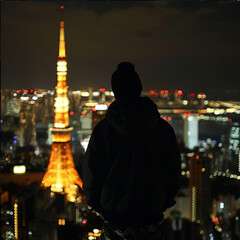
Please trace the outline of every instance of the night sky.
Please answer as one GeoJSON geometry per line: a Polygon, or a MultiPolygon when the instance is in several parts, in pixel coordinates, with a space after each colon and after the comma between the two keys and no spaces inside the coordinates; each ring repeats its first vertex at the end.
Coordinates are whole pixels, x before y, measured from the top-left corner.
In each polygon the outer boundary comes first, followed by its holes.
{"type": "MultiPolygon", "coordinates": [[[[74,90],[90,87],[97,88],[103,87],[110,88],[111,75],[119,62],[129,61],[135,64],[135,69],[139,74],[145,90],[154,89],[182,89],[192,91],[205,91],[213,89],[240,89],[240,3],[228,2],[180,2],[141,2],[66,2],[64,11],[66,44],[68,67],[68,86],[74,90]]],[[[2,32],[1,40],[2,48],[2,88],[12,88],[16,89],[27,88],[54,88],[56,84],[56,64],[58,52],[59,26],[60,14],[59,5],[54,2],[2,2],[1,16],[2,32]]]]}

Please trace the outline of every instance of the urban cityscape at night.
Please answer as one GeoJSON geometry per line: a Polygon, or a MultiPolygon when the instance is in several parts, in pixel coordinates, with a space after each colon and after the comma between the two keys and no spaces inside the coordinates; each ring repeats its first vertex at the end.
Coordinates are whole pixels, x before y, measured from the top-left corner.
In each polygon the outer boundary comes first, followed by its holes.
{"type": "MultiPolygon", "coordinates": [[[[65,2],[64,6],[55,3],[31,2],[11,4],[6,2],[1,4],[3,24],[2,54],[1,127],[1,239],[59,240],[64,239],[88,240],[101,239],[102,217],[87,204],[87,199],[82,188],[82,172],[84,157],[94,127],[105,118],[109,107],[115,99],[114,94],[110,86],[110,76],[119,62],[126,60],[134,63],[143,83],[142,97],[150,98],[156,105],[162,119],[169,123],[174,129],[181,157],[181,186],[176,198],[176,204],[164,212],[163,232],[165,240],[240,240],[240,91],[238,66],[240,61],[240,33],[229,33],[240,29],[239,4],[231,3],[217,3],[209,6],[160,2],[132,3],[124,3],[122,7],[116,2],[100,4],[87,2],[77,3],[65,2]],[[96,25],[96,39],[89,39],[90,48],[84,45],[89,41],[80,42],[77,49],[73,33],[78,14],[85,19],[86,26],[76,36],[85,39],[93,29],[86,27],[99,23],[100,31],[96,25]],[[129,43],[116,43],[115,26],[111,25],[110,16],[115,15],[113,22],[117,23],[122,17],[127,19],[136,12],[127,26],[125,20],[119,25],[131,35],[131,31],[137,31],[136,39],[130,36],[129,43]],[[182,71],[177,67],[178,61],[169,60],[168,55],[179,60],[185,50],[187,56],[198,55],[200,59],[207,59],[202,64],[193,58],[195,64],[187,66],[182,71]],[[207,29],[197,36],[204,38],[194,48],[190,46],[191,38],[185,36],[189,30],[187,22],[196,26],[193,31],[207,29]],[[152,41],[154,45],[159,38],[154,31],[158,26],[161,37],[167,46],[155,47],[157,54],[163,54],[159,59],[153,54],[154,48],[145,45],[152,41]],[[102,56],[101,41],[108,39],[104,34],[109,33],[108,44],[112,39],[116,46],[106,46],[106,58],[102,56]],[[21,42],[22,46],[17,43],[20,30],[34,42],[21,42]],[[206,35],[211,32],[210,41],[220,36],[220,40],[215,43],[206,43],[206,35]],[[151,12],[153,17],[146,24],[140,20],[141,16],[149,16],[151,12]],[[111,50],[117,48],[119,44],[119,57],[110,55],[111,50]],[[174,23],[178,34],[178,38],[172,41],[174,23]],[[164,58],[173,63],[164,71],[164,58]],[[134,49],[130,50],[133,43],[137,38],[141,43],[134,49]],[[40,22],[44,16],[49,22],[49,27],[40,22]],[[169,41],[182,45],[174,47],[167,45],[169,41]],[[177,80],[172,72],[175,68],[180,75],[177,80]],[[144,54],[149,50],[150,54],[146,56],[146,67],[144,68],[144,54]],[[47,68],[43,61],[50,62],[52,67],[47,68]],[[54,50],[48,39],[54,39],[54,50]],[[81,54],[87,57],[75,62],[81,54]],[[42,45],[37,47],[39,37],[41,37],[42,45]],[[211,70],[207,57],[213,61],[211,70]],[[184,45],[184,36],[190,47],[184,45]],[[213,51],[209,50],[215,45],[219,45],[213,51]],[[158,64],[162,67],[159,71],[155,68],[158,64]],[[15,19],[20,18],[14,29],[15,19]],[[29,73],[24,64],[25,60],[29,68],[29,73]],[[184,13],[188,14],[187,20],[183,18],[184,13]],[[81,70],[86,78],[82,81],[81,70]],[[85,62],[83,71],[80,62],[85,62]],[[189,74],[180,74],[189,69],[189,74]],[[97,76],[106,70],[103,76],[97,76]],[[143,55],[137,54],[142,49],[143,55]],[[99,60],[99,67],[94,65],[99,60]],[[12,68],[8,65],[21,66],[12,68]],[[161,80],[161,72],[165,80],[161,80]],[[154,75],[153,80],[147,80],[154,75]],[[199,82],[205,74],[205,79],[199,82]],[[158,14],[165,15],[158,18],[158,14]],[[137,28],[142,24],[142,29],[137,28]],[[49,57],[45,55],[47,50],[49,57]]],[[[183,55],[183,63],[187,63],[186,59],[183,55]]]]}

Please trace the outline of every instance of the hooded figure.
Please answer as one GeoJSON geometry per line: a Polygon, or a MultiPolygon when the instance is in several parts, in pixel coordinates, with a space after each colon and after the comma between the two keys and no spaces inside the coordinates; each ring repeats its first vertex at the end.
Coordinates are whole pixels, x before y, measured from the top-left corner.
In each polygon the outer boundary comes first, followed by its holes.
{"type": "Polygon", "coordinates": [[[170,124],[161,118],[156,105],[148,97],[140,97],[142,86],[139,76],[135,71],[134,65],[130,63],[124,62],[118,65],[117,69],[112,75],[111,84],[116,100],[110,105],[106,115],[106,118],[99,122],[93,130],[91,137],[85,156],[83,171],[83,188],[88,200],[88,204],[96,211],[102,214],[105,220],[117,226],[126,227],[139,227],[149,225],[162,220],[164,211],[175,204],[174,197],[179,189],[180,167],[180,155],[178,149],[174,131],[170,124]]]}

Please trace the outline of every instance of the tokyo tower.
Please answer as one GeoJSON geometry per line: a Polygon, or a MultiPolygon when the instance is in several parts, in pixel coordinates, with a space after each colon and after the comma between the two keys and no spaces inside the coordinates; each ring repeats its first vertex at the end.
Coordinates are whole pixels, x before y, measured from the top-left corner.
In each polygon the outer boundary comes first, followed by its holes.
{"type": "Polygon", "coordinates": [[[68,87],[66,82],[67,78],[67,65],[65,44],[63,12],[64,7],[61,6],[60,34],[59,45],[59,54],[57,62],[57,81],[55,103],[54,105],[55,109],[54,127],[51,129],[52,133],[52,142],[51,153],[48,166],[47,171],[43,177],[41,185],[46,188],[51,186],[51,191],[58,193],[66,194],[68,201],[73,202],[75,201],[78,189],[77,185],[82,188],[82,181],[75,167],[71,150],[70,139],[71,141],[71,132],[74,128],[69,127],[69,101],[67,93],[68,91],[68,87]]]}

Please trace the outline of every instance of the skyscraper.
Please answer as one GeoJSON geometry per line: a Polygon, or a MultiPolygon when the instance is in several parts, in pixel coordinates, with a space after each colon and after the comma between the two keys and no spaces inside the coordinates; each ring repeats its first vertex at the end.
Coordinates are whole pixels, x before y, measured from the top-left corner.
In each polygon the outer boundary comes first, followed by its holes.
{"type": "Polygon", "coordinates": [[[57,81],[55,103],[54,105],[55,109],[54,127],[51,129],[52,133],[52,145],[50,158],[48,168],[46,173],[43,178],[42,183],[42,187],[51,187],[51,191],[58,193],[66,194],[68,201],[75,201],[77,189],[77,185],[82,187],[82,181],[75,168],[70,144],[72,127],[69,127],[69,101],[67,93],[68,93],[68,87],[66,82],[67,78],[67,65],[65,45],[64,27],[63,12],[64,7],[61,5],[60,37],[59,42],[59,54],[57,62],[57,81]]]}

